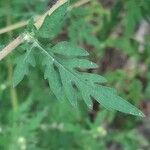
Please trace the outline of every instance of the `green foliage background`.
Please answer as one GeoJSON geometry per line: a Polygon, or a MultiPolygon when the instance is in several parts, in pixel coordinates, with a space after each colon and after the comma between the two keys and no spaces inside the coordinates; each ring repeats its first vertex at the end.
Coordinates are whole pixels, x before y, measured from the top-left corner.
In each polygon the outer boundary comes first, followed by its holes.
{"type": "MultiPolygon", "coordinates": [[[[138,118],[113,111],[107,111],[94,101],[94,105],[92,110],[87,107],[84,102],[80,101],[78,107],[72,107],[68,100],[58,101],[49,88],[48,82],[43,79],[43,67],[41,64],[41,59],[38,55],[36,68],[30,69],[29,74],[15,89],[13,86],[13,71],[16,61],[29,45],[23,45],[19,47],[9,56],[0,62],[0,149],[5,150],[78,150],[121,149],[125,150],[148,149],[150,145],[148,136],[145,132],[149,131],[149,114],[150,110],[145,109],[141,106],[149,104],[150,94],[150,55],[149,48],[150,48],[148,31],[144,37],[144,44],[136,40],[136,34],[140,28],[142,22],[145,21],[149,24],[150,4],[150,0],[118,0],[110,1],[93,0],[89,3],[81,7],[75,8],[67,14],[65,23],[62,29],[49,35],[55,37],[52,43],[67,40],[88,50],[90,54],[90,60],[96,62],[100,67],[96,70],[87,69],[88,72],[95,72],[103,75],[108,81],[107,85],[118,89],[119,93],[123,98],[128,99],[131,103],[140,108],[146,113],[147,117],[145,119],[138,118]]],[[[54,2],[49,0],[0,0],[0,28],[4,27],[22,20],[29,19],[43,13],[54,2]]],[[[20,33],[25,29],[18,29],[14,31],[0,35],[0,49],[20,33]]],[[[43,38],[37,33],[41,38],[43,44],[48,34],[42,34],[43,38]]],[[[79,1],[77,0],[70,0],[71,5],[79,1]]],[[[35,55],[39,52],[36,50],[35,55]]]]}

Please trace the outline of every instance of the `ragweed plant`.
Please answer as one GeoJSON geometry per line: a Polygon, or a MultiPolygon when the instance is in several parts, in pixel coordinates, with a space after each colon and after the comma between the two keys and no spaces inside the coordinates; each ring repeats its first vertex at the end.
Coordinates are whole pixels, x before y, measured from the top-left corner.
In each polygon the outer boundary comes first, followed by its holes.
{"type": "Polygon", "coordinates": [[[57,36],[62,29],[65,22],[65,18],[67,17],[67,12],[72,8],[69,5],[67,0],[59,0],[44,15],[40,17],[35,20],[31,19],[25,32],[13,41],[0,52],[0,61],[13,50],[21,44],[24,47],[25,51],[23,54],[16,59],[16,67],[14,71],[13,80],[14,86],[16,86],[21,82],[25,75],[29,75],[28,74],[30,70],[30,66],[35,67],[36,65],[36,57],[39,57],[43,67],[44,77],[48,82],[51,89],[59,101],[67,98],[73,106],[77,106],[78,99],[83,99],[90,109],[92,107],[92,100],[94,99],[98,101],[101,105],[108,109],[112,110],[112,109],[129,114],[143,117],[144,115],[141,111],[125,100],[119,96],[115,90],[111,88],[104,86],[106,82],[105,78],[97,74],[89,73],[85,72],[86,69],[94,69],[98,67],[96,64],[87,59],[88,52],[74,44],[70,42],[65,41],[54,43],[53,41],[57,36]]]}

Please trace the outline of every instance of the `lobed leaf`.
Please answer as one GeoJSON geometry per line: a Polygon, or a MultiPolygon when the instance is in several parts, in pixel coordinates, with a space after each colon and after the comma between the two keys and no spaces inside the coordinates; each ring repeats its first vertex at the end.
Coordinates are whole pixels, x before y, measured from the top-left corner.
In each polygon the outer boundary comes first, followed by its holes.
{"type": "Polygon", "coordinates": [[[108,109],[113,109],[122,112],[138,116],[144,116],[144,115],[141,111],[125,100],[119,96],[117,94],[116,90],[113,89],[99,84],[107,82],[106,81],[106,79],[101,76],[94,74],[87,73],[79,71],[75,68],[83,69],[88,68],[95,68],[96,65],[88,60],[82,58],[84,52],[76,54],[73,52],[75,54],[74,57],[70,56],[71,52],[75,50],[78,51],[81,49],[77,47],[72,47],[72,44],[68,43],[67,42],[62,42],[47,51],[46,53],[47,61],[46,65],[45,76],[48,78],[50,86],[52,90],[58,99],[58,94],[59,96],[60,94],[59,99],[63,99],[65,95],[72,105],[76,106],[78,98],[77,93],[80,93],[86,104],[91,108],[92,106],[92,100],[93,98],[98,101],[101,105],[108,109]],[[69,56],[66,58],[62,58],[61,54],[69,56]],[[65,47],[67,48],[65,49],[67,49],[65,53],[64,52],[65,47]]]}
{"type": "MultiPolygon", "coordinates": [[[[88,54],[87,52],[71,43],[65,42],[61,42],[51,48],[46,49],[41,46],[37,39],[33,42],[41,51],[45,56],[42,61],[45,67],[44,75],[48,82],[51,89],[57,98],[57,99],[62,100],[66,98],[70,101],[72,105],[76,106],[80,95],[88,106],[91,108],[93,99],[97,100],[101,105],[108,109],[112,109],[129,114],[143,117],[145,115],[141,111],[128,102],[121,98],[114,89],[101,85],[106,82],[105,78],[96,74],[94,74],[83,72],[86,69],[93,69],[98,67],[97,64],[90,61],[85,58],[88,54]]],[[[33,32],[36,32],[35,35],[38,39],[47,38],[51,40],[57,36],[61,29],[63,24],[63,19],[66,12],[68,3],[66,3],[55,11],[52,15],[46,17],[43,24],[39,30],[33,32]]],[[[32,52],[31,54],[32,47],[27,53],[23,55],[18,59],[16,68],[14,74],[14,85],[17,85],[29,71],[29,66],[35,66],[35,62],[32,52]]],[[[87,25],[85,29],[88,34],[84,34],[84,31],[80,36],[89,43],[91,42],[92,45],[98,46],[99,42],[95,44],[95,38],[91,38],[86,35],[91,35],[92,30],[91,26],[87,25]]]]}
{"type": "Polygon", "coordinates": [[[75,45],[71,43],[69,43],[65,41],[64,42],[58,43],[52,50],[53,53],[60,54],[66,56],[88,56],[89,55],[88,52],[80,48],[79,48],[75,45]]]}

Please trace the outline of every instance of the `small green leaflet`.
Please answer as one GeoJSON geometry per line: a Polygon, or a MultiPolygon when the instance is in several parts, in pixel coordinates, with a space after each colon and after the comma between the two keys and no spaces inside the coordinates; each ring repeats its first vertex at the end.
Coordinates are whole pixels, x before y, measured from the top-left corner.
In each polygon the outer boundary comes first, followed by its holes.
{"type": "Polygon", "coordinates": [[[97,38],[93,33],[94,25],[89,22],[85,19],[87,15],[88,13],[89,15],[89,11],[85,9],[77,8],[75,9],[70,12],[70,16],[71,20],[69,24],[69,29],[68,27],[69,33],[68,31],[69,40],[74,43],[82,43],[86,42],[85,43],[95,47],[95,48],[99,48],[100,44],[100,42],[97,38]]]}
{"type": "Polygon", "coordinates": [[[76,93],[79,92],[87,105],[92,108],[92,98],[96,99],[101,105],[108,109],[113,109],[122,112],[138,116],[145,116],[142,112],[125,100],[117,95],[117,93],[115,90],[101,85],[102,83],[106,82],[105,78],[100,76],[96,74],[87,73],[79,71],[79,69],[86,69],[98,67],[95,63],[91,62],[83,57],[83,56],[87,56],[87,52],[86,52],[82,49],[78,48],[72,44],[67,42],[63,42],[59,43],[50,49],[46,50],[45,49],[46,59],[44,56],[43,63],[46,67],[45,68],[45,79],[48,79],[49,83],[50,86],[53,92],[60,101],[66,97],[70,101],[72,105],[76,106],[77,105],[78,97],[76,93]]]}
{"type": "Polygon", "coordinates": [[[138,3],[137,4],[137,0],[130,0],[126,3],[127,7],[126,5],[127,13],[125,19],[124,17],[125,25],[126,25],[125,28],[125,36],[129,37],[133,35],[135,31],[134,30],[136,26],[140,20],[141,19],[142,19],[141,5],[138,3]]]}
{"type": "Polygon", "coordinates": [[[17,63],[13,76],[13,84],[14,86],[18,85],[18,83],[22,81],[25,75],[27,75],[29,72],[29,66],[35,67],[36,63],[35,64],[35,59],[33,55],[33,50],[32,52],[33,47],[31,47],[27,52],[16,59],[16,65],[17,63]]]}
{"type": "Polygon", "coordinates": [[[66,3],[57,9],[57,11],[55,11],[50,15],[51,16],[47,15],[40,29],[37,31],[36,36],[42,38],[47,38],[51,40],[55,38],[60,32],[62,28],[64,21],[65,16],[68,6],[68,2],[66,3]]]}

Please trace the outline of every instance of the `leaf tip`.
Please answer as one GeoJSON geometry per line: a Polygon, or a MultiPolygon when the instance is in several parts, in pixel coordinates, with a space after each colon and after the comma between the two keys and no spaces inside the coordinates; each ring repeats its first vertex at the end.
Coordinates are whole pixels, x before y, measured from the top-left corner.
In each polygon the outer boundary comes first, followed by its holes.
{"type": "Polygon", "coordinates": [[[144,113],[142,111],[138,110],[139,111],[135,113],[131,112],[130,113],[131,115],[138,116],[144,118],[142,117],[146,117],[144,113]]]}
{"type": "Polygon", "coordinates": [[[89,56],[89,53],[88,52],[84,50],[84,52],[85,56],[89,56]]]}
{"type": "Polygon", "coordinates": [[[147,116],[142,112],[139,112],[139,116],[143,118],[147,116]]]}

